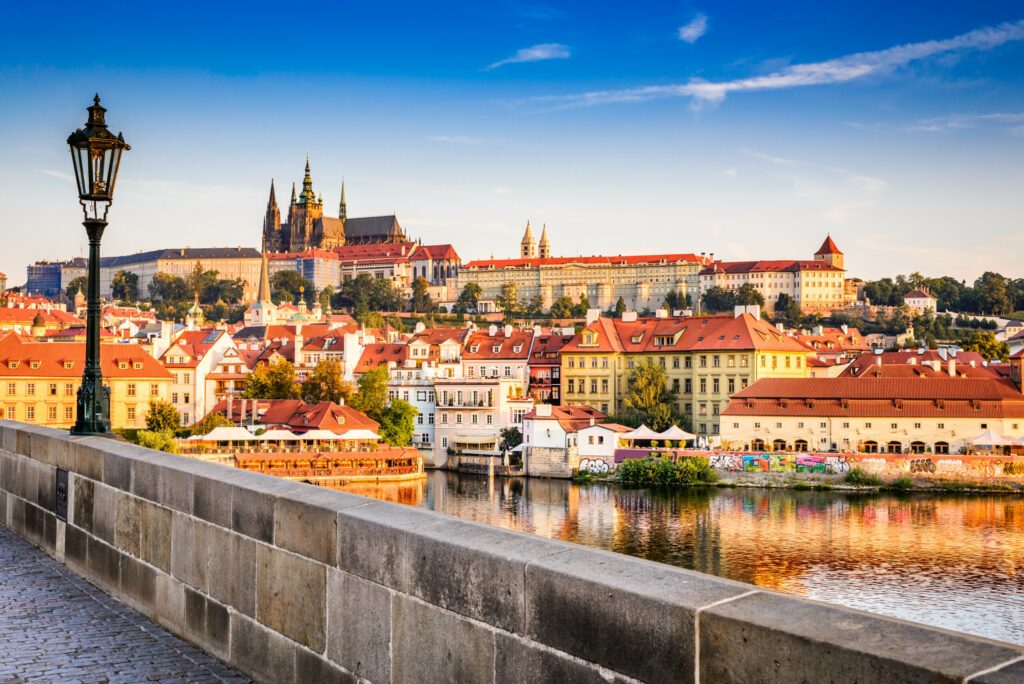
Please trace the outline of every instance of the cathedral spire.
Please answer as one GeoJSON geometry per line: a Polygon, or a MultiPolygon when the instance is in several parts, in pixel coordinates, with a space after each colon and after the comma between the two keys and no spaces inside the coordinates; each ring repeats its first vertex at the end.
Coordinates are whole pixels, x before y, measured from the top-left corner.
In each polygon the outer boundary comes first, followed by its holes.
{"type": "Polygon", "coordinates": [[[265,237],[261,251],[261,267],[259,287],[257,301],[262,304],[267,304],[271,302],[270,283],[266,244],[265,237]]]}
{"type": "Polygon", "coordinates": [[[343,177],[341,188],[341,196],[339,210],[339,218],[344,221],[347,217],[346,195],[345,188],[345,182],[343,177]]]}
{"type": "Polygon", "coordinates": [[[295,204],[296,202],[296,186],[294,182],[293,182],[292,186],[291,199],[291,204],[295,204]]]}
{"type": "Polygon", "coordinates": [[[551,254],[550,245],[546,229],[546,223],[543,225],[542,232],[539,243],[539,258],[550,258],[551,254]]]}
{"type": "Polygon", "coordinates": [[[536,258],[537,247],[534,239],[529,220],[521,242],[521,258],[527,259],[528,258],[536,258]]]}
{"type": "Polygon", "coordinates": [[[268,209],[277,206],[275,191],[274,181],[272,178],[271,182],[269,199],[268,200],[268,209]]]}
{"type": "Polygon", "coordinates": [[[312,203],[316,201],[315,194],[313,190],[311,175],[309,160],[307,155],[304,178],[303,181],[303,189],[300,197],[303,203],[312,203]]]}

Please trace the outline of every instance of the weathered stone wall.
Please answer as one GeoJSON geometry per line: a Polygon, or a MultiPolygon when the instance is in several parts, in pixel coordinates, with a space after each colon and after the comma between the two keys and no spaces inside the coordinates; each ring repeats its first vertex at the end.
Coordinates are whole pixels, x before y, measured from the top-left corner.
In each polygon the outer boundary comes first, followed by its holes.
{"type": "Polygon", "coordinates": [[[579,459],[576,448],[527,447],[525,457],[526,474],[530,476],[541,477],[568,478],[572,477],[574,470],[578,467],[579,459]]]}
{"type": "Polygon", "coordinates": [[[1018,647],[800,599],[677,568],[459,520],[429,511],[381,502],[95,438],[73,438],[54,430],[0,421],[0,521],[120,599],[256,679],[271,682],[350,682],[360,677],[375,682],[560,682],[575,681],[770,682],[779,681],[892,682],[1011,682],[1024,677],[1024,650],[1018,647]],[[67,524],[54,517],[56,468],[69,470],[70,495],[67,524]]]}

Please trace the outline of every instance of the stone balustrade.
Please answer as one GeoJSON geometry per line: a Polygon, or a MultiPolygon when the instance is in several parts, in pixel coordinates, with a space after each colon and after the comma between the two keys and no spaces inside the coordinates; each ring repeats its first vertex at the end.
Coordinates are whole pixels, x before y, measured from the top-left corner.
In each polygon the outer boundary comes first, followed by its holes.
{"type": "Polygon", "coordinates": [[[94,437],[73,438],[61,431],[0,421],[0,521],[109,593],[260,681],[487,682],[649,681],[656,682],[1011,682],[1024,680],[1024,648],[792,597],[704,574],[465,521],[426,510],[386,503],[94,437]],[[68,470],[67,522],[56,517],[58,468],[68,470]]]}

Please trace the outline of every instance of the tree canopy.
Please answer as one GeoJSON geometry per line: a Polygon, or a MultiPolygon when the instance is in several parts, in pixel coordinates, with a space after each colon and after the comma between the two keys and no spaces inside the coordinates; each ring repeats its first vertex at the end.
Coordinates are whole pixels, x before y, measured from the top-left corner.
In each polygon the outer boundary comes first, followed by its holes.
{"type": "Polygon", "coordinates": [[[685,424],[685,418],[678,409],[677,392],[669,387],[667,371],[652,360],[648,360],[636,366],[630,371],[627,382],[628,389],[624,398],[625,415],[620,418],[635,427],[644,424],[656,431],[662,431],[675,424],[685,424]]]}
{"type": "Polygon", "coordinates": [[[300,397],[300,388],[296,378],[294,365],[285,359],[281,358],[269,364],[259,364],[247,377],[244,397],[252,399],[296,399],[300,397]]]}
{"type": "Polygon", "coordinates": [[[351,384],[343,379],[341,364],[332,359],[326,359],[319,362],[313,372],[302,384],[302,394],[305,401],[311,403],[326,401],[337,403],[349,403],[353,392],[351,384]]]}
{"type": "Polygon", "coordinates": [[[111,282],[111,293],[114,299],[127,303],[133,303],[138,297],[138,275],[132,272],[123,270],[119,270],[114,275],[111,282]]]}
{"type": "Polygon", "coordinates": [[[173,432],[181,427],[181,417],[179,412],[171,402],[164,400],[155,400],[150,402],[149,406],[149,410],[145,420],[146,428],[151,431],[158,432],[173,432]]]}

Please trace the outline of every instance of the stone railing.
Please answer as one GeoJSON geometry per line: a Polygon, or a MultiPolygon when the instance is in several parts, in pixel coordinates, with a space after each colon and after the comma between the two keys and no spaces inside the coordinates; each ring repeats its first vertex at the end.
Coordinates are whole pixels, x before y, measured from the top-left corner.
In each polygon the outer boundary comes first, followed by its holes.
{"type": "Polygon", "coordinates": [[[0,421],[0,521],[111,594],[256,679],[270,682],[386,681],[491,682],[531,681],[814,682],[1007,682],[1024,680],[1024,648],[774,593],[748,585],[612,553],[498,529],[415,508],[386,503],[97,438],[74,438],[55,430],[0,421]]]}

